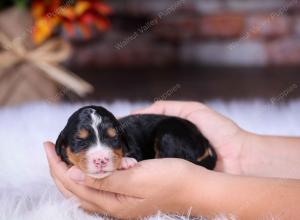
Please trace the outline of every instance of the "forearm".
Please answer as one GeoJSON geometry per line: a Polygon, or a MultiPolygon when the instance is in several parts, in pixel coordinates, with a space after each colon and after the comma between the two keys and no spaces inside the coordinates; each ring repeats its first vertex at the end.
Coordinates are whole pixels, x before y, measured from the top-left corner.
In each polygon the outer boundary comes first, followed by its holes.
{"type": "Polygon", "coordinates": [[[277,219],[295,219],[300,216],[299,206],[300,202],[300,181],[295,180],[263,178],[245,177],[236,176],[208,171],[206,179],[196,177],[196,172],[193,173],[195,177],[187,189],[188,191],[185,203],[191,207],[192,207],[192,215],[197,216],[203,215],[209,217],[219,214],[223,214],[229,217],[232,215],[240,219],[267,219],[273,217],[277,219]]]}
{"type": "Polygon", "coordinates": [[[299,157],[300,153],[300,138],[287,137],[265,136],[253,134],[249,133],[249,138],[246,139],[241,158],[242,164],[242,170],[245,175],[261,176],[270,177],[291,178],[300,179],[300,161],[299,157]]]}

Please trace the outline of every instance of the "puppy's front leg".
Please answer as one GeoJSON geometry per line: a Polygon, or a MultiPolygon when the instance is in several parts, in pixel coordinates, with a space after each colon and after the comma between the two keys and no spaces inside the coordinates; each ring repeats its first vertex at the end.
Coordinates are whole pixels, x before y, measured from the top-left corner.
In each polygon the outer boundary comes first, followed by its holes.
{"type": "Polygon", "coordinates": [[[138,163],[136,159],[134,158],[127,157],[123,157],[121,161],[120,168],[118,169],[123,170],[125,170],[133,167],[138,163]]]}

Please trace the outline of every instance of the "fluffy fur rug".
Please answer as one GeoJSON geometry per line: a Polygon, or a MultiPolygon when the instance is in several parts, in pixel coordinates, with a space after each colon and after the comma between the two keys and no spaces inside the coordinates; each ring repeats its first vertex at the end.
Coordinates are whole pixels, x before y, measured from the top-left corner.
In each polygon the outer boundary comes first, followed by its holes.
{"type": "MultiPolygon", "coordinates": [[[[38,103],[20,107],[8,108],[4,108],[0,109],[0,159],[1,163],[0,174],[0,220],[70,220],[92,220],[101,219],[100,217],[87,215],[77,207],[75,203],[64,199],[55,187],[49,175],[47,164],[42,145],[43,141],[48,140],[55,141],[59,132],[64,126],[69,115],[81,105],[52,105],[44,103],[38,103]]],[[[270,103],[257,102],[234,102],[230,103],[212,102],[208,104],[218,111],[234,119],[240,126],[251,131],[267,134],[294,135],[300,135],[300,116],[299,112],[300,106],[300,100],[280,106],[275,106],[270,103]]],[[[104,105],[117,115],[126,115],[133,109],[145,105],[145,103],[133,104],[122,102],[104,105]]],[[[187,219],[183,217],[168,216],[159,214],[149,219],[187,219]]],[[[221,216],[215,219],[226,219],[221,216]]]]}

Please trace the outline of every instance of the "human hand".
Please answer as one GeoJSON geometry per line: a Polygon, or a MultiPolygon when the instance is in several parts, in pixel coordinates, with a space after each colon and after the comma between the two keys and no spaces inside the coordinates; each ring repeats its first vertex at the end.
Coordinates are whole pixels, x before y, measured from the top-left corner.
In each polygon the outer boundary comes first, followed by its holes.
{"type": "Polygon", "coordinates": [[[54,145],[48,142],[45,146],[51,174],[58,188],[67,198],[72,197],[76,197],[81,207],[89,212],[98,213],[124,219],[134,219],[151,215],[156,214],[158,210],[167,213],[173,213],[186,214],[192,205],[190,197],[194,195],[193,191],[195,188],[203,190],[201,194],[201,200],[205,201],[205,192],[210,192],[204,186],[200,187],[191,179],[197,176],[203,184],[206,177],[210,171],[184,160],[178,159],[160,159],[148,160],[140,162],[134,167],[128,170],[116,171],[111,175],[103,179],[94,179],[84,174],[77,167],[68,168],[64,162],[62,162],[55,152],[54,145]]]}
{"type": "Polygon", "coordinates": [[[194,123],[215,149],[218,156],[216,170],[227,173],[236,174],[245,174],[243,168],[244,144],[250,134],[242,129],[231,120],[218,113],[201,103],[195,102],[166,101],[165,101],[159,101],[148,107],[134,112],[134,114],[161,114],[180,117],[188,120],[194,123]]]}

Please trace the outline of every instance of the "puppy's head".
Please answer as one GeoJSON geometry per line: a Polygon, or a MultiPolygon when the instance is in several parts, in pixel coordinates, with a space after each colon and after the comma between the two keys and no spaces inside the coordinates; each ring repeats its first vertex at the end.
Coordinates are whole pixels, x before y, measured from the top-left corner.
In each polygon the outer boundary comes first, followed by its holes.
{"type": "Polygon", "coordinates": [[[64,161],[69,165],[74,165],[80,168],[84,172],[91,176],[98,178],[102,178],[109,175],[115,170],[119,168],[124,150],[127,146],[124,131],[122,130],[118,121],[111,113],[102,107],[92,106],[88,106],[80,109],[73,114],[69,119],[66,126],[60,134],[56,143],[56,151],[63,161],[64,161]]]}

